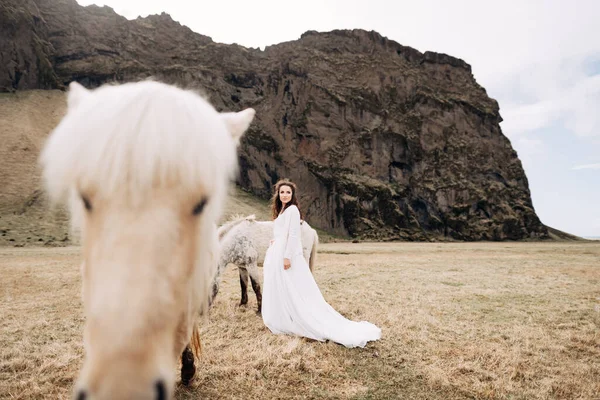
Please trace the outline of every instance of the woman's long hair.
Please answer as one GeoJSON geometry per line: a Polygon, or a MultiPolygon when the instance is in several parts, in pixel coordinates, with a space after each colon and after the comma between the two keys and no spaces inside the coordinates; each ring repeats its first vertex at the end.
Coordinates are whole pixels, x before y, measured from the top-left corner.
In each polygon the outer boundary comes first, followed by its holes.
{"type": "Polygon", "coordinates": [[[279,194],[280,188],[283,186],[287,186],[291,188],[292,192],[292,197],[290,201],[286,204],[285,209],[292,205],[296,206],[300,212],[300,217],[302,220],[302,213],[299,206],[297,198],[297,188],[294,183],[287,179],[282,179],[277,182],[274,187],[274,193],[271,202],[272,218],[276,219],[282,211],[283,204],[280,199],[279,194]]]}

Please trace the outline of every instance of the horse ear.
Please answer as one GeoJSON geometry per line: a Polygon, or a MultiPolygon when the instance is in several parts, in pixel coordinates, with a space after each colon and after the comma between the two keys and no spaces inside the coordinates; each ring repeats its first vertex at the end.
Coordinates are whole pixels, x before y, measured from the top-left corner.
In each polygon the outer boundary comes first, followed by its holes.
{"type": "Polygon", "coordinates": [[[77,82],[74,81],[69,84],[69,90],[67,99],[68,109],[72,109],[79,105],[83,99],[89,95],[90,91],[77,82]]]}
{"type": "Polygon", "coordinates": [[[221,113],[221,115],[227,127],[227,128],[235,142],[238,144],[243,134],[247,130],[255,115],[255,109],[249,108],[242,111],[235,113],[221,113]]]}

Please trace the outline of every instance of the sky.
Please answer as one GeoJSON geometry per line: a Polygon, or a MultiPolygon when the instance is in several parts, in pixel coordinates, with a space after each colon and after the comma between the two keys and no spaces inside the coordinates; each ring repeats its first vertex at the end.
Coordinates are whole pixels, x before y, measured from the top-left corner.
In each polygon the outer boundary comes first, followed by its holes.
{"type": "Polygon", "coordinates": [[[171,0],[77,0],[82,5],[96,4],[110,6],[118,13],[130,19],[165,12],[175,20],[218,42],[256,48],[298,39],[307,30],[358,29],[374,30],[390,39],[423,52],[432,51],[449,54],[462,59],[471,65],[475,78],[500,105],[503,133],[510,139],[522,162],[529,181],[534,207],[542,222],[552,227],[581,236],[600,236],[600,22],[600,1],[594,0],[452,0],[359,0],[304,0],[300,2],[287,2],[279,0],[229,1],[171,0]]]}

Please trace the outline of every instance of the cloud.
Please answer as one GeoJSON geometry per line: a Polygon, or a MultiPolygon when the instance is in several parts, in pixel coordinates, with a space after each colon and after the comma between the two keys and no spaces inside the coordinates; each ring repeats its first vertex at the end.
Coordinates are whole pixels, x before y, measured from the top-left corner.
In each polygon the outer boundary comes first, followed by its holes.
{"type": "Polygon", "coordinates": [[[589,71],[587,58],[578,57],[570,60],[564,60],[553,65],[535,66],[512,77],[507,90],[511,93],[501,92],[505,106],[500,110],[504,120],[502,124],[503,132],[509,136],[517,136],[548,127],[559,122],[566,130],[580,137],[600,137],[600,115],[597,111],[600,107],[600,71],[593,71],[596,75],[588,75],[589,71]],[[518,103],[518,98],[527,98],[528,102],[518,103]]]}
{"type": "Polygon", "coordinates": [[[540,138],[520,137],[513,141],[513,147],[517,152],[518,156],[526,170],[540,163],[545,163],[550,154],[550,150],[546,144],[540,138]]]}
{"type": "Polygon", "coordinates": [[[544,149],[544,145],[542,140],[533,138],[520,138],[516,143],[520,153],[524,153],[524,155],[531,156],[542,153],[544,149]]]}
{"type": "Polygon", "coordinates": [[[501,124],[503,132],[508,136],[512,137],[544,128],[556,121],[561,114],[563,106],[560,101],[552,100],[544,100],[533,103],[521,105],[513,104],[508,104],[504,110],[501,109],[503,120],[501,124]]]}
{"type": "Polygon", "coordinates": [[[597,164],[592,164],[580,165],[573,167],[572,170],[576,170],[591,169],[600,169],[600,163],[595,163],[597,164]]]}

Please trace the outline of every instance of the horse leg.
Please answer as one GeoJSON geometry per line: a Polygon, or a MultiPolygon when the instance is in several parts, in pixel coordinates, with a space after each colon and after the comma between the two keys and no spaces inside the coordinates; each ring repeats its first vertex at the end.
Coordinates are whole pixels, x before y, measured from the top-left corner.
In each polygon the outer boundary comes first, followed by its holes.
{"type": "Polygon", "coordinates": [[[202,348],[199,329],[195,321],[189,343],[186,346],[181,356],[182,365],[181,366],[181,383],[186,386],[188,386],[190,382],[194,377],[196,372],[195,359],[200,357],[202,348]]]}
{"type": "Polygon", "coordinates": [[[255,293],[257,300],[257,313],[260,314],[262,307],[262,299],[260,279],[259,271],[256,262],[254,262],[249,265],[248,270],[253,290],[255,293]]]}
{"type": "Polygon", "coordinates": [[[238,267],[239,271],[241,290],[241,299],[240,306],[245,305],[248,303],[248,296],[247,292],[248,282],[248,271],[246,267],[238,267]]]}
{"type": "Polygon", "coordinates": [[[219,283],[217,279],[216,279],[213,281],[211,293],[209,299],[209,307],[211,307],[218,293],[219,289],[219,283]]]}
{"type": "Polygon", "coordinates": [[[181,369],[181,381],[183,385],[187,386],[195,375],[196,369],[194,363],[194,355],[191,348],[189,343],[184,350],[181,357],[182,364],[181,369]]]}

